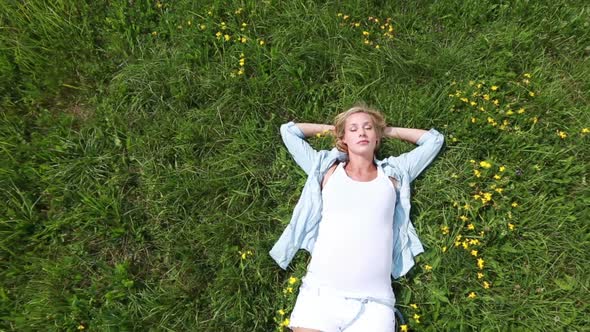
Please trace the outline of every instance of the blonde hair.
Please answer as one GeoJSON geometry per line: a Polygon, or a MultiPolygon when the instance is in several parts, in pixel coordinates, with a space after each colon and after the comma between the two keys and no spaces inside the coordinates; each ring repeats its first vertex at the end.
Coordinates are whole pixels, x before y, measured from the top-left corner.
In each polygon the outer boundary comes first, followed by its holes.
{"type": "Polygon", "coordinates": [[[383,114],[377,110],[368,106],[364,103],[361,102],[356,104],[349,109],[336,115],[334,119],[334,143],[337,149],[342,152],[348,152],[347,145],[342,140],[344,136],[346,119],[353,114],[362,112],[367,114],[371,117],[376,135],[378,139],[375,149],[376,152],[378,149],[386,127],[386,122],[383,114]]]}

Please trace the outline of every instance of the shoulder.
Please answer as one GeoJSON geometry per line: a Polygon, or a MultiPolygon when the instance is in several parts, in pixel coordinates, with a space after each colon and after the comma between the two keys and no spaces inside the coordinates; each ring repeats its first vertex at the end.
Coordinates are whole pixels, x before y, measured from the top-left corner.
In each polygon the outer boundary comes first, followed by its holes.
{"type": "Polygon", "coordinates": [[[327,182],[327,181],[334,172],[336,169],[339,163],[339,161],[336,161],[333,165],[329,167],[324,176],[322,181],[321,186],[322,190],[327,182]]]}

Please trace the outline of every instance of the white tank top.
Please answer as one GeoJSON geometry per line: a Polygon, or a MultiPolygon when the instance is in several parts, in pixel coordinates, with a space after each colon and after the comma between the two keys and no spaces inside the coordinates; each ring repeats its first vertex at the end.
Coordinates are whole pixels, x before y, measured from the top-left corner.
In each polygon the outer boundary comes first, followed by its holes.
{"type": "Polygon", "coordinates": [[[356,181],[349,177],[344,169],[344,163],[340,163],[328,180],[322,191],[323,206],[321,219],[311,261],[308,266],[306,279],[311,279],[314,283],[350,292],[361,293],[375,297],[393,296],[390,279],[392,259],[393,231],[392,226],[396,195],[394,185],[378,166],[378,177],[368,182],[356,181]]]}

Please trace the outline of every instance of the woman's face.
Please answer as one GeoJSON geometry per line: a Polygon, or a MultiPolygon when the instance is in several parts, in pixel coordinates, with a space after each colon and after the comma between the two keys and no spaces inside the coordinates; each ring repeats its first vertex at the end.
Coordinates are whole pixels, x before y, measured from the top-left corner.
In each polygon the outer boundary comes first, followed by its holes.
{"type": "Polygon", "coordinates": [[[378,140],[371,116],[363,112],[351,114],[346,120],[345,125],[344,136],[342,140],[347,146],[348,150],[348,154],[353,154],[370,156],[373,157],[378,140]]]}

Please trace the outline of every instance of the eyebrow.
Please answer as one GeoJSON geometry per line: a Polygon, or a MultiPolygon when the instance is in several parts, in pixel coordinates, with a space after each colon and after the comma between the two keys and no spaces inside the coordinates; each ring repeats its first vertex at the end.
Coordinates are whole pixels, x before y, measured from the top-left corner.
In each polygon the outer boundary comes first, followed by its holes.
{"type": "MultiPolygon", "coordinates": [[[[362,124],[364,125],[369,124],[373,124],[369,121],[367,121],[362,124]]],[[[352,123],[354,124],[350,124],[349,126],[355,126],[358,124],[356,123],[352,123]]]]}

